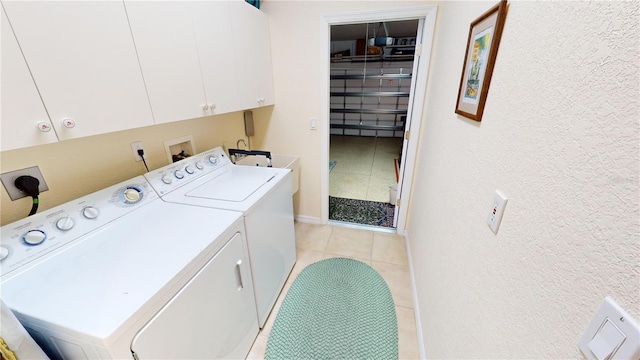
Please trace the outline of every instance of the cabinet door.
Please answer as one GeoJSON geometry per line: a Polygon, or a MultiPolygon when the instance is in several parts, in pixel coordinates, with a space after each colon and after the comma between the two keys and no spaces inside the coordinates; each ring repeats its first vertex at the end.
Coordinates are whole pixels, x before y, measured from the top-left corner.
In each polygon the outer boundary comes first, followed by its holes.
{"type": "Polygon", "coordinates": [[[1,19],[1,48],[2,56],[0,78],[0,97],[1,134],[0,145],[2,151],[50,143],[58,141],[48,116],[41,100],[5,14],[2,9],[1,19]],[[39,124],[42,130],[38,130],[39,124]]]}
{"type": "Polygon", "coordinates": [[[205,116],[209,114],[203,86],[193,21],[195,2],[153,1],[126,1],[125,5],[150,101],[156,123],[163,123],[205,116]]]}
{"type": "Polygon", "coordinates": [[[226,113],[246,109],[239,98],[240,92],[238,82],[236,58],[234,50],[234,40],[231,34],[232,30],[231,26],[232,20],[229,10],[228,1],[203,1],[197,2],[196,10],[194,14],[194,23],[202,72],[205,88],[206,97],[210,106],[210,114],[217,114],[226,113]]]}
{"type": "Polygon", "coordinates": [[[100,1],[3,1],[3,5],[53,124],[60,139],[74,138],[150,125],[154,123],[129,27],[123,2],[100,1]]]}
{"type": "Polygon", "coordinates": [[[267,15],[244,1],[237,0],[229,3],[233,21],[232,25],[239,85],[244,108],[253,108],[261,106],[274,104],[274,98],[272,66],[270,43],[269,21],[267,15]]]}
{"type": "Polygon", "coordinates": [[[237,234],[137,333],[132,342],[131,349],[137,359],[244,359],[258,333],[257,318],[249,266],[241,235],[237,234]]]}

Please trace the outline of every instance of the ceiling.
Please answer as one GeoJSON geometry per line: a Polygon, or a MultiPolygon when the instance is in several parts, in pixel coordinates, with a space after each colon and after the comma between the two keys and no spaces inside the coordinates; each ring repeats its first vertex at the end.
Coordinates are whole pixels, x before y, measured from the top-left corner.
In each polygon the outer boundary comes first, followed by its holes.
{"type": "MultiPolygon", "coordinates": [[[[376,37],[385,37],[385,31],[380,22],[375,23],[364,23],[358,24],[336,25],[331,26],[331,41],[354,40],[374,37],[373,32],[375,27],[376,33],[376,37]],[[368,35],[367,32],[367,26],[368,25],[368,35]]],[[[418,25],[418,20],[407,20],[405,21],[400,21],[386,22],[390,37],[416,37],[418,25]]]]}

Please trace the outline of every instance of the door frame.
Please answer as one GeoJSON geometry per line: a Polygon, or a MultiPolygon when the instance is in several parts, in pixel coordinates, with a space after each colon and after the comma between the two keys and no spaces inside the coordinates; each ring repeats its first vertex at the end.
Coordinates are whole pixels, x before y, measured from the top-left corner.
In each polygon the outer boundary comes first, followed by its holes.
{"type": "Polygon", "coordinates": [[[436,4],[431,6],[411,7],[327,14],[321,17],[320,45],[322,45],[320,54],[322,67],[320,72],[322,81],[321,90],[320,126],[321,146],[321,169],[320,173],[321,219],[322,224],[328,223],[329,211],[329,168],[328,170],[330,141],[329,106],[330,94],[330,29],[332,25],[341,25],[357,23],[410,20],[418,19],[420,22],[417,37],[417,44],[421,44],[416,53],[418,64],[414,68],[417,72],[417,76],[413,76],[406,130],[410,133],[409,139],[405,136],[401,161],[401,167],[405,171],[400,171],[397,195],[401,205],[396,206],[394,221],[397,233],[404,236],[413,176],[413,169],[417,158],[418,136],[420,132],[427,82],[428,68],[434,36],[437,8],[436,4]]]}

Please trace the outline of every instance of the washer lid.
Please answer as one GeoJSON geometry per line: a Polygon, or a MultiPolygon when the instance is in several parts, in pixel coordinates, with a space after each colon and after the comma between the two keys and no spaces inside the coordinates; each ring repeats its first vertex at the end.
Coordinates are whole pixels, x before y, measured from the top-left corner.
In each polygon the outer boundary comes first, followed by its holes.
{"type": "Polygon", "coordinates": [[[189,197],[236,202],[241,202],[245,200],[255,192],[270,181],[274,179],[277,175],[275,171],[265,171],[265,168],[257,168],[242,166],[233,166],[231,169],[199,186],[187,192],[185,196],[189,197]]]}
{"type": "Polygon", "coordinates": [[[69,329],[65,332],[98,343],[110,342],[118,338],[123,331],[133,324],[147,321],[141,315],[149,310],[154,312],[208,260],[219,249],[232,237],[221,235],[231,229],[242,229],[241,213],[186,205],[166,203],[158,199],[86,235],[47,260],[3,282],[1,286],[3,301],[20,317],[34,322],[69,329]]]}

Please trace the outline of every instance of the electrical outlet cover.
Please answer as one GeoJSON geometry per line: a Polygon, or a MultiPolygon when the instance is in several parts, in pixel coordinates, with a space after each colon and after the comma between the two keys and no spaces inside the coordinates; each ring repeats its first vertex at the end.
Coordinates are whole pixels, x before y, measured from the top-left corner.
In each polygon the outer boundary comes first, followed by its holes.
{"type": "Polygon", "coordinates": [[[141,156],[139,155],[137,151],[140,149],[144,150],[143,145],[144,144],[140,141],[135,142],[131,143],[131,148],[133,152],[134,158],[136,162],[141,161],[143,160],[141,156]]]}
{"type": "Polygon", "coordinates": [[[42,174],[37,166],[33,166],[33,167],[17,170],[5,173],[0,175],[0,179],[4,186],[8,194],[12,201],[28,196],[16,187],[14,183],[17,178],[24,175],[29,175],[34,177],[39,180],[39,189],[40,193],[48,190],[48,187],[46,183],[42,174]]]}
{"type": "Polygon", "coordinates": [[[496,191],[492,200],[486,222],[493,232],[497,234],[498,229],[507,203],[507,198],[503,194],[496,190],[496,191]]]}

